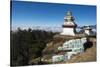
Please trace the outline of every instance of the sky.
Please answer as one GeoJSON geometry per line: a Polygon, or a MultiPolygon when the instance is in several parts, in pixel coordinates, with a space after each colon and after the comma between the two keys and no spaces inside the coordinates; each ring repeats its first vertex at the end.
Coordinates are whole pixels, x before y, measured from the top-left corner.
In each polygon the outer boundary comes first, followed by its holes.
{"type": "Polygon", "coordinates": [[[47,26],[52,27],[54,26],[61,27],[64,22],[64,16],[66,16],[66,12],[70,10],[75,19],[75,23],[79,26],[88,25],[96,25],[96,6],[90,5],[83,5],[67,4],[51,3],[36,2],[32,2],[18,1],[12,1],[11,12],[11,23],[13,28],[21,27],[25,26],[24,27],[41,26],[47,26]]]}

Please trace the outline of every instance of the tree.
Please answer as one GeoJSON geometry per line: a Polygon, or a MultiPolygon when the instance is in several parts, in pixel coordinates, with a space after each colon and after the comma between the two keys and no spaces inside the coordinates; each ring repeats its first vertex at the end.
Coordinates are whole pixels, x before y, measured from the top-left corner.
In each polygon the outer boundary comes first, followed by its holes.
{"type": "Polygon", "coordinates": [[[12,30],[11,33],[11,41],[10,39],[11,43],[11,66],[18,66],[29,65],[29,61],[32,59],[39,58],[37,57],[42,57],[42,50],[46,47],[46,43],[53,38],[54,33],[53,32],[49,32],[42,30],[32,30],[30,27],[27,31],[26,29],[22,30],[19,28],[18,27],[17,31],[13,32],[12,30]]]}

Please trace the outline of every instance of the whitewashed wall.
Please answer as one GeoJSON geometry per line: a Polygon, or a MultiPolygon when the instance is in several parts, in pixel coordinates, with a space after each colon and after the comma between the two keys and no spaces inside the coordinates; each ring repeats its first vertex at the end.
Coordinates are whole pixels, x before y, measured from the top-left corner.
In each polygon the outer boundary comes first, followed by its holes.
{"type": "Polygon", "coordinates": [[[75,28],[63,28],[63,33],[62,31],[61,35],[68,35],[75,36],[74,29],[75,28]]]}
{"type": "Polygon", "coordinates": [[[64,61],[64,55],[56,55],[52,57],[52,62],[57,62],[64,61]]]}
{"type": "Polygon", "coordinates": [[[86,41],[87,41],[86,38],[82,38],[80,39],[74,39],[67,41],[62,45],[64,46],[59,46],[58,49],[59,51],[63,50],[61,51],[66,50],[73,50],[69,52],[67,52],[63,55],[56,55],[52,57],[52,62],[66,61],[72,58],[70,57],[74,54],[83,53],[84,51],[84,46],[83,46],[86,41]]]}

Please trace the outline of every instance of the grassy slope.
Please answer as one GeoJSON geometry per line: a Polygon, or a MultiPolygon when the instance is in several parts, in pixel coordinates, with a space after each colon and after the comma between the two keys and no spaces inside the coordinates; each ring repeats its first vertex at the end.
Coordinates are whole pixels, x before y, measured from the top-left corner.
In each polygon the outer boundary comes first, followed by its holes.
{"type": "Polygon", "coordinates": [[[72,59],[66,62],[63,63],[71,63],[84,62],[96,61],[96,40],[95,39],[91,39],[93,43],[93,46],[92,47],[87,49],[84,53],[76,55],[77,56],[72,57],[72,59]]]}
{"type": "MultiPolygon", "coordinates": [[[[93,42],[93,46],[92,47],[87,49],[84,53],[80,54],[76,54],[78,55],[71,57],[73,58],[65,62],[59,62],[61,63],[65,63],[63,64],[67,63],[71,63],[84,62],[96,61],[96,39],[95,38],[91,38],[89,39],[93,42]]],[[[58,38],[55,40],[58,42],[53,44],[54,45],[50,44],[52,45],[48,44],[50,45],[44,50],[47,52],[52,49],[56,49],[56,50],[58,49],[53,47],[57,47],[61,45],[63,41],[64,42],[65,41],[61,39],[59,42],[57,39],[60,39],[58,38]]],[[[44,57],[46,57],[45,54],[44,57]]],[[[57,64],[59,64],[58,62],[57,64]]],[[[54,40],[54,42],[55,42],[55,41],[54,40]]],[[[50,58],[50,57],[49,56],[49,58],[50,58]]]]}

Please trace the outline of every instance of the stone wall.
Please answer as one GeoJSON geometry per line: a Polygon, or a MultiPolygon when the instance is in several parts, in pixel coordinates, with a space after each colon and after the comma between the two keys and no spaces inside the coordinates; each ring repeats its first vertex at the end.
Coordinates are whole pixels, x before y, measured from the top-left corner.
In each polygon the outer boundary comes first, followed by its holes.
{"type": "Polygon", "coordinates": [[[55,62],[66,61],[72,58],[71,57],[74,53],[75,55],[79,53],[83,53],[84,51],[84,45],[83,47],[84,43],[88,40],[85,38],[81,38],[79,39],[74,39],[68,40],[63,43],[63,45],[58,47],[58,51],[62,51],[63,52],[64,50],[64,54],[60,55],[56,55],[52,56],[52,62],[55,62]],[[68,50],[72,50],[70,51],[68,53],[68,50]],[[59,59],[60,58],[62,59],[59,59]],[[63,58],[64,58],[64,59],[63,60],[63,58]]]}

